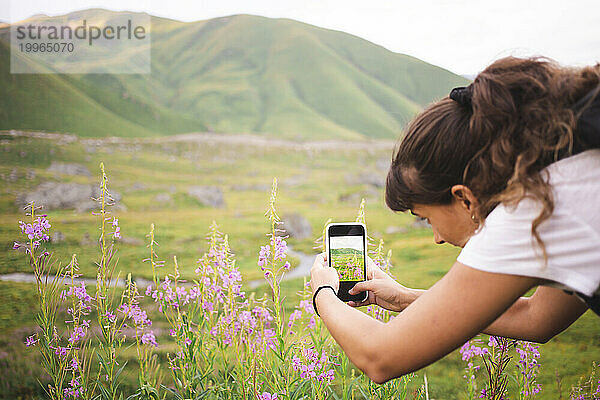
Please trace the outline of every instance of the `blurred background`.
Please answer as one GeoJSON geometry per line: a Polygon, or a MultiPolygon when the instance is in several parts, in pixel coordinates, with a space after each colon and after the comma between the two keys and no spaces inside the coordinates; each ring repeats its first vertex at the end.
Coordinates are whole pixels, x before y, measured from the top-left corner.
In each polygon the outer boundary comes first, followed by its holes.
{"type": "MultiPolygon", "coordinates": [[[[274,177],[278,179],[277,208],[290,239],[292,269],[284,288],[293,303],[317,251],[315,244],[327,220],[353,221],[364,198],[368,235],[392,251],[392,274],[407,287],[428,288],[446,273],[460,250],[449,245],[435,246],[428,224],[411,216],[391,212],[383,202],[384,183],[393,148],[407,122],[426,105],[447,95],[452,87],[467,85],[486,65],[503,56],[544,55],[571,67],[594,64],[600,60],[600,4],[596,1],[420,1],[193,1],[3,1],[0,6],[0,394],[6,398],[29,398],[41,393],[39,360],[21,343],[33,332],[36,297],[26,256],[12,247],[22,238],[18,223],[24,217],[23,206],[32,200],[43,206],[53,227],[46,248],[66,264],[76,252],[83,277],[95,279],[98,256],[98,217],[93,214],[100,181],[100,162],[104,163],[115,202],[111,215],[118,217],[122,236],[117,242],[118,269],[142,281],[151,277],[146,244],[151,222],[169,273],[176,255],[184,278],[192,279],[196,261],[206,249],[205,236],[213,220],[227,234],[248,291],[266,292],[256,255],[270,228],[264,217],[274,177]],[[51,54],[44,64],[11,45],[11,26],[93,24],[106,25],[126,18],[145,20],[149,40],[135,47],[102,46],[100,55],[51,54]],[[28,67],[28,73],[15,71],[15,62],[28,67]],[[133,69],[110,73],[115,64],[133,69]],[[71,73],[63,73],[66,63],[74,67],[71,73]]],[[[600,361],[600,335],[597,318],[589,311],[569,329],[541,347],[543,399],[557,399],[591,369],[592,361],[600,361]]],[[[417,374],[427,373],[431,397],[439,399],[464,397],[463,364],[457,351],[417,374]]]]}

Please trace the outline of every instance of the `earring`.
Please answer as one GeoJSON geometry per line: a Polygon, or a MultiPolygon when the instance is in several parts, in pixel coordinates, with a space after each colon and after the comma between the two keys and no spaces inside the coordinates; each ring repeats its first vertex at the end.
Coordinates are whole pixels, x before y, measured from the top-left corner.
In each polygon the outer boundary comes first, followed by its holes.
{"type": "Polygon", "coordinates": [[[473,222],[477,222],[477,219],[475,215],[473,214],[472,213],[471,218],[473,222]]]}

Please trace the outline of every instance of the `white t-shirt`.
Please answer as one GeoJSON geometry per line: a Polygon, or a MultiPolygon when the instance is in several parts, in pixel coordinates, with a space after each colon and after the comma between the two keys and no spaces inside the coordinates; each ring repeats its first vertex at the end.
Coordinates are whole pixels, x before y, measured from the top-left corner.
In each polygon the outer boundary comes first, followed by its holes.
{"type": "Polygon", "coordinates": [[[550,217],[539,225],[537,229],[545,245],[549,260],[545,267],[541,249],[531,233],[531,224],[541,210],[541,204],[531,198],[525,198],[515,207],[508,207],[500,204],[488,215],[482,228],[470,238],[456,260],[470,267],[486,271],[543,278],[549,280],[546,284],[566,290],[578,292],[590,297],[600,293],[600,149],[593,149],[560,160],[545,168],[549,173],[549,182],[552,187],[555,207],[550,217]]]}

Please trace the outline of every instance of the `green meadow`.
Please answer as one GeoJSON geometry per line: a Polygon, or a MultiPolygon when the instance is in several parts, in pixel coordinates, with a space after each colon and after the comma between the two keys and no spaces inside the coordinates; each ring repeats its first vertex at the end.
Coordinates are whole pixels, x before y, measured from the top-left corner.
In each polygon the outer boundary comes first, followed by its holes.
{"type": "MultiPolygon", "coordinates": [[[[265,216],[273,177],[278,180],[277,209],[282,218],[297,212],[309,221],[312,231],[311,237],[304,239],[289,238],[288,243],[298,252],[316,255],[315,241],[321,234],[326,221],[348,222],[355,220],[361,197],[366,199],[365,209],[368,234],[373,241],[385,240],[385,249],[392,250],[392,274],[406,287],[429,288],[448,271],[460,250],[449,245],[434,245],[431,230],[417,226],[413,216],[394,213],[384,206],[382,186],[360,178],[366,174],[383,178],[392,152],[393,141],[329,142],[287,142],[273,140],[271,145],[264,145],[263,137],[248,135],[229,135],[223,142],[209,138],[131,139],[87,139],[75,136],[42,138],[4,134],[0,137],[0,273],[30,273],[26,255],[12,249],[13,242],[22,240],[18,222],[25,217],[16,200],[21,193],[30,191],[45,181],[100,184],[100,161],[105,165],[111,192],[121,195],[112,215],[118,217],[123,238],[117,242],[118,272],[141,278],[151,279],[150,265],[142,261],[148,256],[147,235],[154,223],[159,259],[166,260],[161,275],[172,273],[175,255],[184,280],[193,278],[196,261],[206,249],[205,236],[212,221],[216,221],[221,232],[227,233],[245,282],[262,278],[262,273],[257,264],[259,247],[267,242],[266,234],[270,228],[265,216]],[[225,204],[222,208],[207,207],[186,192],[190,186],[216,186],[222,190],[225,204]],[[59,174],[47,170],[52,162],[76,163],[87,167],[92,176],[59,174]]],[[[0,398],[31,398],[42,394],[37,378],[45,382],[35,349],[26,349],[22,341],[34,331],[36,305],[35,285],[0,280],[0,398]]],[[[589,373],[593,361],[600,361],[600,335],[597,316],[589,311],[567,330],[540,347],[542,368],[538,381],[544,386],[540,399],[559,399],[557,375],[561,382],[563,399],[580,377],[589,373]]],[[[65,236],[61,242],[44,244],[59,263],[68,264],[73,253],[77,253],[81,274],[95,279],[99,218],[88,211],[79,213],[72,209],[47,210],[52,232],[59,231],[65,236]]],[[[417,372],[416,385],[420,385],[427,374],[430,399],[460,399],[465,397],[464,364],[457,350],[436,363],[417,372]]],[[[303,278],[284,281],[287,309],[291,310],[298,302],[297,292],[302,288],[303,278]]],[[[169,343],[164,326],[158,321],[155,327],[161,360],[165,361],[169,343]]],[[[265,284],[253,289],[244,284],[244,290],[259,296],[269,291],[265,284]]],[[[125,387],[135,385],[134,367],[127,371],[125,387]]],[[[155,321],[158,313],[151,303],[145,301],[151,315],[155,321]]],[[[135,365],[134,349],[128,349],[129,365],[135,365]]],[[[292,258],[292,268],[299,261],[292,258]]]]}

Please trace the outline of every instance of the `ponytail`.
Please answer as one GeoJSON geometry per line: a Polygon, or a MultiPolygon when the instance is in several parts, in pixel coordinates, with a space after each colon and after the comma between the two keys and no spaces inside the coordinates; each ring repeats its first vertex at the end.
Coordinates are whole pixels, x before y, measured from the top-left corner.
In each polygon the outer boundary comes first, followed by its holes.
{"type": "Polygon", "coordinates": [[[552,60],[542,57],[519,58],[507,57],[495,61],[479,74],[469,86],[430,105],[406,126],[406,133],[395,149],[386,183],[385,203],[394,211],[406,211],[416,204],[448,204],[453,200],[449,189],[458,183],[469,187],[478,200],[474,215],[481,223],[498,204],[517,205],[526,195],[542,203],[542,210],[532,224],[531,232],[547,257],[545,249],[536,228],[553,213],[554,202],[544,167],[561,158],[592,147],[600,147],[600,64],[580,68],[562,67],[552,60]]]}

